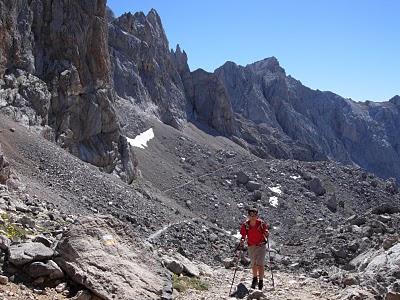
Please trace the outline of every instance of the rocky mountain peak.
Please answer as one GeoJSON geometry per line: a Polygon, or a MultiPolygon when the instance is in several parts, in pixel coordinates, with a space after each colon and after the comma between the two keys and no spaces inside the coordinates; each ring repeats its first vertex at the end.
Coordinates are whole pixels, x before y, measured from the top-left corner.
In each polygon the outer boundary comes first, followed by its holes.
{"type": "Polygon", "coordinates": [[[173,58],[179,73],[181,74],[185,72],[190,72],[190,70],[188,64],[188,58],[186,53],[184,50],[182,51],[179,44],[177,44],[175,52],[172,48],[171,50],[171,54],[173,58]]]}
{"type": "Polygon", "coordinates": [[[153,9],[146,15],[142,12],[137,12],[133,14],[129,12],[122,15],[112,22],[125,32],[133,35],[149,45],[157,43],[161,47],[168,49],[168,41],[162,25],[161,19],[156,11],[153,9]]]}
{"type": "Polygon", "coordinates": [[[266,58],[264,59],[248,65],[245,67],[247,68],[254,72],[258,74],[263,74],[267,72],[283,74],[281,75],[286,76],[285,71],[280,65],[279,62],[276,57],[269,57],[271,58],[266,58]]]}
{"type": "Polygon", "coordinates": [[[398,95],[396,95],[390,99],[389,102],[390,102],[398,106],[400,106],[400,96],[398,95]]]}

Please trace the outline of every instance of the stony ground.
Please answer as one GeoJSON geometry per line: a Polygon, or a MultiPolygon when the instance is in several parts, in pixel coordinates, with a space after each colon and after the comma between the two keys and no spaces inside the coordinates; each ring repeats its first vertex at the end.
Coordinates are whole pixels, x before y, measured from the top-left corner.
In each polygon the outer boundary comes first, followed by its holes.
{"type": "MultiPolygon", "coordinates": [[[[222,269],[223,261],[231,256],[237,241],[233,236],[245,218],[246,206],[257,206],[262,215],[271,225],[271,244],[277,288],[266,293],[267,299],[335,299],[341,294],[342,278],[334,280],[337,267],[348,268],[350,260],[368,249],[378,249],[384,245],[388,247],[398,242],[400,212],[385,208],[383,212],[371,213],[383,203],[388,203],[390,207],[399,207],[399,197],[395,185],[391,182],[382,180],[358,168],[342,166],[331,162],[308,163],[295,161],[260,160],[228,139],[199,130],[195,125],[190,125],[182,132],[155,122],[143,123],[143,130],[150,126],[154,127],[155,137],[146,149],[136,149],[142,176],[132,185],[126,185],[113,175],[101,173],[98,169],[77,159],[58,147],[15,123],[0,118],[0,141],[6,156],[20,178],[15,182],[17,192],[23,200],[45,208],[43,212],[48,217],[68,223],[83,214],[110,213],[125,222],[141,236],[161,251],[170,250],[180,253],[192,260],[202,261],[215,268],[206,280],[210,283],[210,289],[202,293],[191,291],[179,295],[180,299],[225,299],[233,271],[222,269]],[[243,173],[253,185],[240,183],[243,173]],[[296,270],[307,275],[295,275],[296,270]]],[[[385,294],[385,287],[396,280],[396,272],[380,282],[384,288],[375,292],[385,294]]],[[[17,286],[10,283],[2,288],[7,292],[23,295],[24,291],[17,286]]],[[[35,297],[53,297],[51,290],[47,295],[39,295],[30,290],[35,297]]],[[[242,272],[237,281],[246,275],[242,272]]]]}
{"type": "MultiPolygon", "coordinates": [[[[326,299],[328,300],[339,299],[341,289],[328,283],[315,279],[311,279],[303,275],[296,275],[279,272],[274,272],[274,279],[275,285],[273,288],[270,273],[266,273],[265,284],[263,291],[264,299],[285,300],[303,300],[326,299]]],[[[193,289],[181,293],[177,296],[177,300],[190,300],[222,299],[226,300],[231,299],[236,299],[233,297],[229,297],[229,293],[232,282],[234,272],[232,269],[228,270],[223,268],[215,268],[212,273],[204,277],[204,281],[208,283],[209,287],[208,291],[198,291],[193,289]]],[[[250,270],[243,269],[236,272],[234,288],[233,286],[232,291],[242,281],[249,289],[251,282],[250,270]]]]}
{"type": "Polygon", "coordinates": [[[61,295],[63,294],[58,293],[53,289],[40,290],[36,290],[29,288],[22,284],[17,285],[17,284],[11,282],[5,285],[0,285],[0,299],[5,300],[50,300],[67,299],[67,296],[61,295]]]}

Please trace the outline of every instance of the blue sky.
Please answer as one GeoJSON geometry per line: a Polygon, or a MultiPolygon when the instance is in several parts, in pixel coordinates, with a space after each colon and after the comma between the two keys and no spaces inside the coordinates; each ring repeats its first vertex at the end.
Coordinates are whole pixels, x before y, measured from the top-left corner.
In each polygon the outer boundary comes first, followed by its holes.
{"type": "Polygon", "coordinates": [[[329,90],[347,98],[359,101],[369,100],[382,101],[389,99],[400,92],[400,1],[394,0],[255,0],[248,1],[236,0],[108,0],[108,4],[117,16],[125,12],[143,11],[147,14],[151,8],[156,8],[161,18],[172,49],[178,44],[187,52],[191,70],[202,68],[208,71],[212,71],[229,60],[241,65],[245,65],[270,56],[275,56],[288,73],[312,89],[329,90]]]}

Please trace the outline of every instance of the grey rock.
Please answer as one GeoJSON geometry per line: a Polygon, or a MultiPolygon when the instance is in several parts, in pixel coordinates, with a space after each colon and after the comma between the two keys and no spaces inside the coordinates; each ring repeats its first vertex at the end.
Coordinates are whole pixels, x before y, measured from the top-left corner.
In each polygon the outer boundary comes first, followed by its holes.
{"type": "Polygon", "coordinates": [[[164,265],[166,266],[168,270],[169,270],[175,274],[180,275],[182,274],[184,269],[182,264],[175,260],[170,260],[166,259],[164,260],[163,261],[164,265]]]}
{"type": "Polygon", "coordinates": [[[248,181],[246,185],[247,190],[251,192],[253,192],[260,189],[261,187],[261,183],[260,183],[253,181],[248,181]]]}
{"type": "Polygon", "coordinates": [[[25,227],[34,228],[35,226],[35,222],[34,220],[27,216],[24,216],[20,218],[17,222],[24,226],[25,227]]]}
{"type": "Polygon", "coordinates": [[[67,287],[67,283],[65,282],[63,282],[59,284],[55,287],[55,289],[57,293],[62,293],[67,287]]]}
{"type": "Polygon", "coordinates": [[[246,184],[249,180],[250,179],[248,175],[244,172],[243,171],[239,171],[236,175],[237,175],[237,182],[240,184],[246,184]]]}
{"type": "Polygon", "coordinates": [[[365,224],[367,220],[366,219],[366,218],[362,216],[353,215],[347,219],[346,222],[351,224],[354,225],[360,226],[365,224]]]}
{"type": "Polygon", "coordinates": [[[251,200],[254,201],[260,200],[262,197],[262,192],[258,190],[256,191],[254,191],[251,196],[251,200]]]}
{"type": "Polygon", "coordinates": [[[385,274],[394,272],[399,270],[400,268],[398,264],[400,260],[400,243],[397,243],[386,251],[375,256],[371,259],[365,269],[365,273],[370,274],[376,274],[381,271],[385,271],[385,274]]]}
{"type": "Polygon", "coordinates": [[[43,260],[52,258],[54,251],[40,243],[32,242],[25,243],[13,245],[9,247],[10,256],[9,254],[9,261],[13,264],[17,266],[21,266],[30,262],[43,260]]]}
{"type": "Polygon", "coordinates": [[[229,296],[234,297],[235,297],[239,299],[243,299],[247,295],[249,294],[249,291],[243,283],[239,283],[237,286],[235,291],[229,296]]]}
{"type": "Polygon", "coordinates": [[[344,250],[346,249],[340,248],[332,247],[330,248],[331,252],[335,258],[337,258],[346,259],[348,255],[346,251],[344,250]]]}
{"type": "Polygon", "coordinates": [[[400,208],[399,207],[389,203],[383,203],[378,206],[372,209],[372,213],[375,214],[379,215],[386,214],[392,214],[400,212],[400,208]]]}
{"type": "Polygon", "coordinates": [[[326,191],[321,181],[318,177],[312,177],[307,183],[307,188],[318,196],[324,195],[326,192],[326,191]]]}
{"type": "Polygon", "coordinates": [[[373,228],[372,230],[371,226],[365,226],[363,227],[362,228],[362,236],[365,237],[371,237],[373,234],[373,228]]]}
{"type": "Polygon", "coordinates": [[[235,260],[232,258],[225,258],[222,262],[225,268],[229,269],[230,268],[231,268],[235,266],[235,260]]]}
{"type": "Polygon", "coordinates": [[[334,194],[332,195],[330,195],[326,202],[326,205],[329,210],[334,213],[337,211],[338,202],[336,198],[336,195],[334,194]]]}
{"type": "Polygon", "coordinates": [[[58,244],[57,249],[60,256],[55,261],[68,276],[77,283],[83,285],[100,298],[109,299],[158,299],[163,286],[162,278],[156,274],[163,272],[157,260],[145,246],[128,229],[123,223],[110,217],[96,215],[96,218],[86,217],[79,219],[79,223],[72,225],[58,244]],[[146,257],[145,262],[142,257],[146,257]]]}
{"type": "Polygon", "coordinates": [[[351,252],[355,252],[359,249],[360,245],[357,241],[353,241],[351,242],[347,245],[347,249],[351,251],[351,252]]]}
{"type": "Polygon", "coordinates": [[[385,187],[386,191],[387,191],[392,194],[394,194],[398,193],[398,187],[395,179],[394,178],[390,178],[390,179],[386,181],[386,183],[385,187]]]}
{"type": "Polygon", "coordinates": [[[315,278],[319,278],[321,277],[320,270],[315,269],[313,270],[309,273],[309,275],[310,277],[315,278]]]}
{"type": "Polygon", "coordinates": [[[92,293],[90,291],[86,290],[82,290],[77,293],[77,295],[70,299],[75,300],[92,300],[92,293]]]}
{"type": "Polygon", "coordinates": [[[36,236],[33,240],[33,242],[36,242],[41,243],[47,247],[51,247],[53,242],[49,239],[43,236],[36,236]]]}
{"type": "Polygon", "coordinates": [[[389,216],[385,215],[378,215],[378,219],[380,222],[387,223],[391,221],[393,219],[389,216]]]}
{"type": "Polygon", "coordinates": [[[64,276],[63,272],[60,268],[54,261],[50,260],[43,262],[34,262],[28,265],[24,268],[24,270],[27,274],[33,278],[46,277],[47,277],[51,280],[62,279],[64,276]]]}
{"type": "Polygon", "coordinates": [[[9,248],[11,244],[11,240],[5,236],[1,235],[0,236],[0,249],[4,251],[8,251],[9,248]]]}
{"type": "Polygon", "coordinates": [[[170,262],[167,265],[173,264],[174,268],[176,271],[180,271],[182,266],[182,270],[181,273],[185,274],[185,275],[198,277],[200,276],[200,272],[197,266],[190,261],[190,260],[179,253],[174,253],[173,256],[168,257],[164,257],[164,261],[170,262]]]}
{"type": "Polygon", "coordinates": [[[350,275],[345,276],[342,280],[342,284],[346,286],[350,286],[359,284],[359,279],[354,276],[350,275]]]}
{"type": "Polygon", "coordinates": [[[384,239],[382,243],[382,246],[384,250],[388,250],[390,248],[398,242],[399,242],[399,238],[395,236],[391,237],[389,237],[384,239]]]}
{"type": "Polygon", "coordinates": [[[174,292],[173,288],[172,277],[170,273],[166,273],[166,282],[163,288],[161,296],[161,300],[170,300],[174,299],[174,297],[173,292],[174,292]]]}

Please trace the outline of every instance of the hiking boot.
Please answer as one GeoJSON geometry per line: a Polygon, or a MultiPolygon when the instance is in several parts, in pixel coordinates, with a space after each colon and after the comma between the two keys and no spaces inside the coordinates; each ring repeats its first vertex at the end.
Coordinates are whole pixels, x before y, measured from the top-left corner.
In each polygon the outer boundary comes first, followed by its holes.
{"type": "Polygon", "coordinates": [[[258,282],[258,281],[257,277],[253,277],[252,283],[251,286],[252,289],[255,289],[258,282]]]}
{"type": "Polygon", "coordinates": [[[258,289],[261,290],[262,290],[263,286],[263,280],[259,280],[258,285],[258,289]]]}

